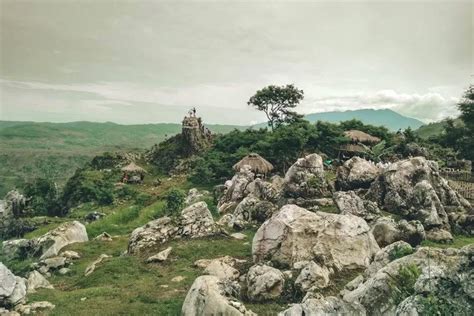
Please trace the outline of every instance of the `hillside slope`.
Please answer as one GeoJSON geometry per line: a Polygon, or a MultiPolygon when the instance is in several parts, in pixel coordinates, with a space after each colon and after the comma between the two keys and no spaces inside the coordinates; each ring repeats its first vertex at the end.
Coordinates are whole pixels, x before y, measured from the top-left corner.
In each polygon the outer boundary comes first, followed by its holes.
{"type": "MultiPolygon", "coordinates": [[[[75,122],[67,123],[44,123],[0,121],[0,180],[0,196],[4,196],[7,191],[34,177],[45,176],[54,180],[61,184],[74,173],[76,169],[99,153],[107,151],[123,151],[142,150],[148,148],[181,131],[181,125],[164,123],[160,124],[130,125],[123,125],[112,123],[75,122]]],[[[222,125],[206,125],[210,130],[217,133],[225,133],[236,128],[245,128],[240,126],[222,125]]]]}

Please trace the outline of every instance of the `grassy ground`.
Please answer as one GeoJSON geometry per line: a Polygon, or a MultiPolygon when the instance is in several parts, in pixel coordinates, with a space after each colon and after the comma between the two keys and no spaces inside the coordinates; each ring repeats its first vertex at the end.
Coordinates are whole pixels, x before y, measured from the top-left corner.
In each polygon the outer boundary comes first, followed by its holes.
{"type": "Polygon", "coordinates": [[[445,248],[459,248],[472,244],[474,244],[474,236],[455,235],[452,243],[439,243],[431,241],[426,240],[422,242],[422,246],[430,247],[445,248]]]}

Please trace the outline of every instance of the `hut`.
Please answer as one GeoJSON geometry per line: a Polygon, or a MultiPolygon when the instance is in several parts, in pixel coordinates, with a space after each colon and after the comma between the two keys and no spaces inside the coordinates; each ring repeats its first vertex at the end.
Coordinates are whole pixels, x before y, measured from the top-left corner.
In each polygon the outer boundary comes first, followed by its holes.
{"type": "Polygon", "coordinates": [[[356,143],[360,143],[370,145],[372,145],[380,142],[381,140],[380,138],[373,136],[361,131],[357,130],[349,130],[344,132],[344,136],[352,140],[351,141],[351,142],[356,143]]]}
{"type": "Polygon", "coordinates": [[[238,171],[245,165],[249,165],[251,168],[252,172],[265,175],[271,171],[272,169],[273,171],[273,165],[261,156],[260,155],[255,153],[252,153],[246,156],[233,166],[234,171],[238,171]]]}
{"type": "Polygon", "coordinates": [[[350,142],[341,146],[340,146],[338,155],[340,159],[345,159],[349,158],[353,156],[365,156],[370,150],[371,146],[375,145],[382,140],[379,138],[358,130],[349,130],[344,132],[344,136],[350,139],[350,142]]]}
{"type": "Polygon", "coordinates": [[[135,183],[142,182],[147,171],[133,162],[132,162],[126,166],[121,168],[123,172],[122,182],[127,183],[135,183]]]}

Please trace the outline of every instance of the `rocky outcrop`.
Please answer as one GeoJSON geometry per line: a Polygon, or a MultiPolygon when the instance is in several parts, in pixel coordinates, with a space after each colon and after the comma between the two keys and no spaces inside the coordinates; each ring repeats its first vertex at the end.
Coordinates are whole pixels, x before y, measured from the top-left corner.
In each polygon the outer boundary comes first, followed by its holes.
{"type": "Polygon", "coordinates": [[[460,212],[471,208],[470,204],[448,185],[448,182],[440,176],[437,164],[422,157],[417,157],[397,162],[384,169],[383,173],[373,182],[367,195],[368,198],[376,201],[378,205],[390,212],[398,214],[408,219],[419,219],[427,231],[434,228],[450,229],[447,212],[460,212]]]}
{"type": "Polygon", "coordinates": [[[260,262],[264,260],[270,260],[280,265],[291,266],[296,262],[315,260],[328,268],[332,268],[336,270],[355,269],[367,267],[371,259],[379,248],[367,224],[362,218],[350,215],[343,215],[320,212],[313,213],[295,205],[285,205],[260,227],[254,237],[252,248],[253,257],[255,262],[260,262]]]}
{"type": "Polygon", "coordinates": [[[325,177],[322,157],[316,154],[311,154],[299,159],[289,168],[285,175],[283,188],[284,196],[292,198],[309,198],[324,197],[330,192],[325,177]]]}
{"type": "Polygon", "coordinates": [[[185,205],[187,205],[188,206],[203,200],[205,198],[210,196],[210,193],[207,191],[200,191],[195,188],[193,188],[189,190],[187,195],[185,199],[185,205]]]}
{"type": "Polygon", "coordinates": [[[329,269],[324,266],[322,267],[313,261],[310,261],[301,271],[296,280],[295,285],[300,288],[304,293],[311,289],[321,289],[325,288],[329,285],[330,277],[330,273],[329,269]]]}
{"type": "Polygon", "coordinates": [[[204,149],[210,146],[212,137],[210,130],[205,127],[200,117],[196,117],[195,115],[191,115],[184,118],[182,124],[182,131],[181,133],[183,141],[183,145],[188,155],[196,154],[200,152],[204,149]]]}
{"type": "Polygon", "coordinates": [[[129,240],[129,244],[128,249],[129,253],[137,253],[145,249],[167,241],[171,239],[180,238],[196,238],[214,235],[219,231],[205,202],[199,202],[183,209],[178,218],[164,217],[152,221],[143,226],[138,228],[133,231],[129,240]]]}
{"type": "Polygon", "coordinates": [[[355,304],[346,302],[340,298],[332,296],[326,297],[320,295],[315,298],[311,297],[303,300],[303,302],[299,304],[295,304],[288,309],[278,314],[280,316],[291,316],[320,315],[344,315],[365,316],[366,314],[364,307],[359,304],[355,304]]]}
{"type": "Polygon", "coordinates": [[[236,280],[239,278],[240,274],[238,270],[234,268],[235,261],[229,261],[219,259],[215,259],[210,262],[206,267],[203,273],[207,275],[212,275],[217,277],[220,279],[236,280]]]}
{"type": "Polygon", "coordinates": [[[24,303],[26,294],[26,280],[20,277],[16,276],[4,265],[0,261],[0,308],[9,308],[19,304],[24,303]]]}
{"type": "Polygon", "coordinates": [[[27,283],[27,291],[28,293],[32,293],[36,292],[36,289],[41,288],[50,289],[54,289],[54,288],[49,282],[42,274],[35,270],[29,273],[27,283]]]}
{"type": "Polygon", "coordinates": [[[22,258],[30,256],[40,256],[40,259],[45,259],[51,257],[57,256],[60,250],[64,247],[73,243],[88,241],[88,236],[84,225],[77,221],[65,223],[38,238],[28,240],[24,239],[3,241],[3,252],[6,257],[11,258],[22,258]]]}
{"type": "Polygon", "coordinates": [[[218,205],[219,213],[222,214],[232,212],[239,202],[248,194],[247,190],[247,186],[254,180],[255,176],[251,171],[251,166],[244,166],[240,171],[236,173],[232,179],[225,183],[226,188],[224,193],[220,199],[218,205]]]}
{"type": "Polygon", "coordinates": [[[414,220],[411,221],[401,220],[397,222],[391,218],[387,217],[381,217],[371,224],[372,228],[372,234],[380,247],[384,247],[397,241],[403,241],[407,242],[413,246],[419,245],[422,241],[426,239],[426,236],[424,228],[420,221],[414,220]]]}
{"type": "Polygon", "coordinates": [[[285,278],[282,272],[275,268],[265,265],[253,265],[249,270],[247,274],[246,280],[247,286],[247,295],[250,300],[255,301],[265,301],[273,299],[280,297],[283,291],[285,282],[285,278]]]}
{"type": "Polygon", "coordinates": [[[247,310],[243,304],[236,299],[240,290],[240,289],[237,283],[227,280],[222,280],[215,276],[208,275],[197,277],[188,292],[184,301],[180,315],[187,316],[222,315],[236,316],[249,315],[255,315],[255,314],[247,310]]]}
{"type": "Polygon", "coordinates": [[[252,222],[262,223],[268,218],[270,218],[273,213],[276,209],[276,206],[270,202],[266,201],[262,201],[252,195],[249,195],[243,199],[237,206],[228,225],[229,226],[238,229],[242,229],[248,224],[252,222]]]}
{"type": "Polygon", "coordinates": [[[364,189],[368,189],[373,181],[374,181],[381,172],[381,171],[377,166],[370,162],[362,158],[355,156],[345,162],[342,166],[338,167],[336,177],[336,190],[340,190],[344,191],[349,190],[364,189]]]}
{"type": "Polygon", "coordinates": [[[355,290],[344,294],[343,298],[346,302],[360,304],[364,306],[369,315],[393,314],[415,310],[417,314],[404,314],[413,315],[423,314],[425,308],[441,312],[438,308],[444,308],[453,311],[455,307],[463,310],[454,313],[468,315],[473,313],[473,296],[472,284],[474,284],[474,275],[472,271],[472,257],[474,253],[474,246],[470,245],[459,250],[453,249],[420,248],[417,252],[392,261],[376,271],[370,271],[369,276],[355,290]],[[423,300],[425,304],[415,304],[423,300]],[[445,306],[437,305],[436,301],[443,304],[445,306]],[[427,296],[432,297],[429,301],[427,296]]]}
{"type": "Polygon", "coordinates": [[[376,203],[372,201],[364,200],[357,195],[354,191],[339,191],[334,193],[333,198],[339,210],[342,215],[347,215],[349,214],[360,217],[369,222],[374,221],[381,214],[379,209],[376,203]]]}

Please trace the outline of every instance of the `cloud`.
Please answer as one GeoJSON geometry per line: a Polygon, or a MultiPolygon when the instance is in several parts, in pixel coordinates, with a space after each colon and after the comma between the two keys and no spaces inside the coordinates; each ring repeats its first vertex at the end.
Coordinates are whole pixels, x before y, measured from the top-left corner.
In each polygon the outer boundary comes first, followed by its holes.
{"type": "Polygon", "coordinates": [[[459,113],[456,106],[459,99],[454,97],[447,97],[435,92],[429,92],[425,94],[413,94],[399,93],[393,90],[382,90],[372,93],[361,93],[340,97],[310,98],[305,102],[304,111],[308,113],[313,112],[336,111],[351,110],[367,108],[379,109],[384,108],[388,108],[407,116],[416,118],[426,122],[430,122],[440,120],[449,117],[457,116],[459,113]]]}

